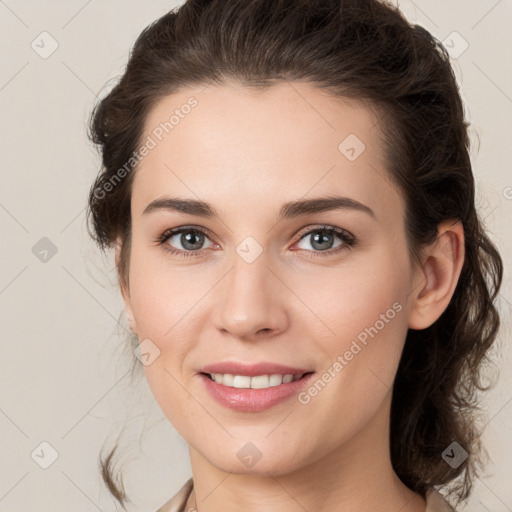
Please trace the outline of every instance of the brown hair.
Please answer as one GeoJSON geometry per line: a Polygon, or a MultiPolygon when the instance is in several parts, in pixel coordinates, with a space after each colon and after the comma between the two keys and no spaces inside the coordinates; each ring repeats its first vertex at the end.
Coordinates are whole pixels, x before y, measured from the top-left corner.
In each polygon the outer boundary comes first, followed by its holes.
{"type": "MultiPolygon", "coordinates": [[[[283,80],[307,80],[335,97],[350,97],[374,105],[380,113],[389,170],[406,201],[406,234],[413,263],[421,261],[421,249],[436,240],[438,224],[449,218],[462,221],[465,237],[465,260],[452,300],[437,322],[423,330],[409,330],[394,383],[390,427],[390,445],[393,468],[406,486],[424,495],[428,487],[451,483],[459,502],[469,497],[483,448],[476,427],[477,391],[490,389],[481,383],[481,373],[501,324],[494,302],[500,288],[503,270],[500,255],[488,236],[475,207],[475,189],[469,152],[468,122],[447,51],[425,28],[409,23],[395,6],[379,0],[189,0],[145,28],[136,41],[123,76],[111,92],[96,105],[90,123],[90,139],[102,149],[102,169],[90,190],[87,217],[92,225],[91,235],[104,251],[119,237],[122,242],[118,273],[120,283],[128,285],[131,228],[130,195],[143,124],[150,108],[160,99],[186,85],[235,82],[259,90],[283,80]],[[442,457],[443,452],[454,440],[470,454],[467,459],[453,469],[442,457]]],[[[110,466],[112,454],[101,463],[105,483],[122,505],[127,498],[122,485],[115,484],[110,466]]]]}

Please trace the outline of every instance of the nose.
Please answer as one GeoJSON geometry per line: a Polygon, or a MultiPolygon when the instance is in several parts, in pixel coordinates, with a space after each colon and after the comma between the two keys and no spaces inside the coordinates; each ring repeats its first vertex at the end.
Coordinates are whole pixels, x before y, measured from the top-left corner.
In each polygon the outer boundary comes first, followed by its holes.
{"type": "Polygon", "coordinates": [[[228,333],[235,337],[248,341],[272,337],[286,330],[288,326],[289,316],[286,305],[290,303],[290,293],[277,272],[270,267],[265,251],[250,264],[235,252],[232,266],[217,287],[217,291],[214,296],[213,319],[215,327],[224,334],[228,333]]]}

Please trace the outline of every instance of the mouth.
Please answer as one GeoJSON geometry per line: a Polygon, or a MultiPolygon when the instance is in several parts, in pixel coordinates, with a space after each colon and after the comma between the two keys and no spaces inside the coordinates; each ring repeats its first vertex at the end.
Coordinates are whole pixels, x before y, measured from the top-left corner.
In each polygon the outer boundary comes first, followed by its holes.
{"type": "MultiPolygon", "coordinates": [[[[254,375],[261,372],[253,369],[251,375],[201,372],[198,374],[210,396],[222,406],[240,412],[262,412],[272,408],[285,401],[290,400],[305,388],[312,380],[315,372],[300,370],[300,373],[275,373],[254,375]]],[[[274,372],[279,371],[274,368],[274,372]]]]}
{"type": "Polygon", "coordinates": [[[227,387],[230,387],[240,389],[265,389],[286,384],[300,380],[314,372],[311,371],[298,374],[266,374],[253,376],[215,373],[200,372],[212,381],[227,387]]]}

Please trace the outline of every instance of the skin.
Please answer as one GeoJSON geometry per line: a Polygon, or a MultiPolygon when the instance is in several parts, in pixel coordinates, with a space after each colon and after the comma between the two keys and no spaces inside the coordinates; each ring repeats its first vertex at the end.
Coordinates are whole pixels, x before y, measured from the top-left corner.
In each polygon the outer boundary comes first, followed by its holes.
{"type": "Polygon", "coordinates": [[[422,266],[412,268],[404,231],[405,202],[387,172],[377,116],[366,104],[353,100],[335,100],[306,82],[282,82],[259,94],[236,84],[188,87],[159,101],[146,118],[143,140],[193,95],[199,104],[142,159],[134,177],[131,203],[132,233],[129,285],[121,288],[132,330],[158,347],[160,355],[144,369],[151,389],[164,414],[188,443],[195,487],[185,510],[194,507],[201,512],[226,511],[294,511],[425,512],[425,499],[401,483],[391,465],[388,440],[392,387],[408,328],[423,329],[434,323],[446,308],[454,292],[464,259],[463,225],[452,220],[439,225],[439,241],[426,249],[422,266]],[[269,361],[316,370],[318,379],[350,347],[352,341],[397,302],[403,307],[308,404],[301,404],[296,396],[263,412],[238,412],[224,407],[211,399],[197,373],[202,366],[223,360],[252,362],[269,361]],[[373,210],[375,217],[359,210],[341,209],[277,221],[278,211],[285,202],[339,194],[359,201],[373,210]],[[220,214],[219,219],[161,210],[142,215],[148,203],[167,194],[209,202],[220,214]],[[165,245],[186,252],[179,233],[160,246],[155,240],[167,229],[190,225],[207,230],[200,254],[184,258],[165,251],[165,245]],[[327,254],[315,246],[313,236],[324,224],[344,229],[354,236],[358,243],[350,248],[334,234],[326,240],[340,252],[327,254]],[[367,148],[352,162],[337,147],[350,134],[356,134],[367,148]],[[264,250],[251,264],[238,255],[235,249],[250,235],[264,250]],[[236,453],[250,441],[263,455],[253,467],[245,467],[236,453]]]}

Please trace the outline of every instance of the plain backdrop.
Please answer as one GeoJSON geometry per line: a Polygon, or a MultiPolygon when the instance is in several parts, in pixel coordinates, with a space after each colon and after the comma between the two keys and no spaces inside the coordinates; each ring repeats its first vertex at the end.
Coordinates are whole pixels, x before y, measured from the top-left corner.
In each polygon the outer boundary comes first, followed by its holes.
{"type": "MultiPolygon", "coordinates": [[[[112,255],[103,256],[87,235],[84,216],[87,193],[99,169],[99,157],[86,137],[86,123],[97,95],[103,96],[123,70],[136,37],[144,27],[181,2],[158,0],[53,0],[42,2],[23,0],[0,0],[0,124],[1,156],[0,215],[1,236],[0,307],[2,337],[0,403],[0,512],[73,510],[87,512],[117,510],[114,502],[103,484],[98,469],[98,453],[104,442],[113,443],[121,431],[127,410],[133,418],[121,440],[121,459],[125,464],[125,484],[134,502],[129,511],[152,512],[177,491],[191,474],[186,443],[163,416],[143,379],[130,383],[131,362],[123,346],[127,325],[116,283],[112,255]]],[[[512,468],[512,411],[510,321],[512,297],[511,276],[507,265],[512,255],[512,182],[511,161],[512,74],[510,53],[512,49],[512,0],[403,0],[399,5],[411,21],[421,24],[449,46],[471,124],[472,153],[480,213],[505,262],[505,279],[499,305],[504,321],[495,349],[497,384],[482,402],[487,419],[482,436],[490,457],[486,475],[476,482],[474,494],[465,511],[511,512],[512,494],[509,475],[512,468]]]]}

